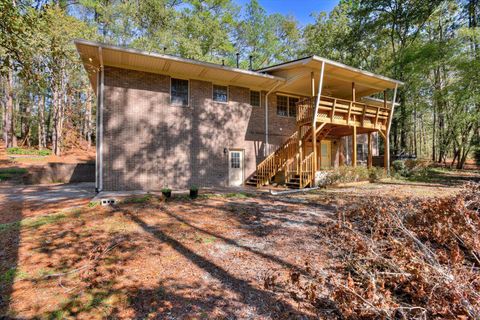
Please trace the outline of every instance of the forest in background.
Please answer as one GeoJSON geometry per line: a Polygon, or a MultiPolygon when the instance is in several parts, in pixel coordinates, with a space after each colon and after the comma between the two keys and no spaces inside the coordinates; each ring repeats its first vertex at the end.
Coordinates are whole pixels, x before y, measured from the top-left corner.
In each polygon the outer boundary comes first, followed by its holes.
{"type": "Polygon", "coordinates": [[[315,22],[303,25],[292,16],[279,14],[268,14],[256,0],[239,7],[233,0],[154,0],[132,1],[106,0],[39,1],[27,0],[0,0],[0,93],[2,137],[6,146],[49,148],[57,155],[72,147],[87,147],[95,143],[95,98],[72,40],[80,38],[150,51],[162,52],[183,57],[235,66],[236,52],[240,53],[241,68],[248,68],[248,57],[253,56],[253,69],[314,54],[406,82],[399,90],[391,134],[391,152],[395,154],[407,153],[462,168],[468,156],[480,151],[480,0],[381,0],[377,1],[343,0],[329,13],[312,12],[315,22]]]}

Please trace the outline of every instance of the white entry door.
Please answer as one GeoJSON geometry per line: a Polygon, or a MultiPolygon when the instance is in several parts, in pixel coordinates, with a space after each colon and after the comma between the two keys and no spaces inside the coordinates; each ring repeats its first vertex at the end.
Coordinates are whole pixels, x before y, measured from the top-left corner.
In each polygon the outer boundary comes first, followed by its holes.
{"type": "Polygon", "coordinates": [[[244,168],[244,156],[243,151],[239,150],[230,150],[229,153],[229,186],[242,186],[244,178],[243,176],[244,168]]]}

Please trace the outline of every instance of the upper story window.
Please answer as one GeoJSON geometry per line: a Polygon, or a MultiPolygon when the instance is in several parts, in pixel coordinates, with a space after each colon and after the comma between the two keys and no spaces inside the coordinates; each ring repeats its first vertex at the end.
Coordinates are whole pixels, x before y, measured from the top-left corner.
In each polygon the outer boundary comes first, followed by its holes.
{"type": "Polygon", "coordinates": [[[281,95],[277,95],[277,115],[281,116],[285,116],[296,117],[296,104],[299,102],[299,98],[295,97],[281,95]]]}
{"type": "Polygon", "coordinates": [[[289,116],[294,117],[296,117],[296,106],[299,101],[299,98],[293,97],[288,97],[289,103],[289,116]]]}
{"type": "Polygon", "coordinates": [[[282,116],[288,116],[288,97],[286,96],[277,95],[277,115],[282,116]]]}
{"type": "Polygon", "coordinates": [[[250,105],[252,106],[259,107],[260,105],[260,92],[258,91],[250,91],[250,105]]]}
{"type": "Polygon", "coordinates": [[[228,88],[227,86],[213,85],[213,101],[225,103],[228,101],[228,88]]]}
{"type": "Polygon", "coordinates": [[[177,106],[188,106],[189,88],[189,84],[188,80],[171,78],[171,104],[177,106]]]}

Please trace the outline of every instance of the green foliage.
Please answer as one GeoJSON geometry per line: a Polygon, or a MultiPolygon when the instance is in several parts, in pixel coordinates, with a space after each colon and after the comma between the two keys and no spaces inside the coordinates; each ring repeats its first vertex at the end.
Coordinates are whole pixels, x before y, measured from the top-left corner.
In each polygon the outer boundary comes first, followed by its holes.
{"type": "Polygon", "coordinates": [[[52,154],[51,150],[44,149],[40,150],[34,149],[28,149],[17,147],[10,147],[12,148],[7,148],[7,154],[22,155],[28,155],[47,156],[52,154]]]}
{"type": "Polygon", "coordinates": [[[166,187],[165,187],[161,189],[161,192],[164,193],[168,193],[172,191],[170,188],[166,187]]]}
{"type": "Polygon", "coordinates": [[[406,160],[396,160],[392,162],[392,168],[395,174],[406,177],[409,176],[409,171],[406,166],[405,161],[406,160]]]}
{"type": "Polygon", "coordinates": [[[0,168],[0,181],[8,180],[15,176],[16,175],[21,175],[27,173],[27,169],[23,168],[0,168]]]}
{"type": "Polygon", "coordinates": [[[200,189],[196,186],[191,186],[190,189],[190,191],[197,191],[200,189]]]}
{"type": "Polygon", "coordinates": [[[477,165],[480,165],[480,147],[477,147],[474,153],[474,157],[477,165]]]}
{"type": "Polygon", "coordinates": [[[154,197],[150,194],[148,194],[143,196],[137,197],[130,197],[123,200],[122,203],[128,204],[129,203],[137,203],[135,204],[141,203],[145,203],[150,202],[153,198],[154,197]]]}

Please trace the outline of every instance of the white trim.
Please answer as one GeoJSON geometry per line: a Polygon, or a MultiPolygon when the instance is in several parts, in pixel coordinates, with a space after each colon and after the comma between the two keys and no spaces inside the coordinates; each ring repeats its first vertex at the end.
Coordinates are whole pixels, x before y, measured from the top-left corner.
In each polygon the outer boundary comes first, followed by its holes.
{"type": "Polygon", "coordinates": [[[221,84],[213,83],[212,81],[211,85],[212,84],[211,88],[212,88],[211,92],[211,96],[212,102],[217,103],[224,104],[228,104],[229,102],[230,96],[229,91],[229,87],[230,86],[221,84]],[[214,86],[221,87],[225,87],[227,92],[227,100],[225,101],[220,101],[214,100],[214,97],[213,92],[214,86]]]}
{"type": "Polygon", "coordinates": [[[400,81],[384,76],[380,75],[367,71],[357,68],[346,65],[345,64],[328,59],[314,55],[312,56],[301,59],[272,66],[256,70],[258,72],[264,72],[273,71],[287,67],[299,65],[303,65],[307,64],[312,61],[315,61],[324,63],[354,72],[386,81],[394,83],[398,85],[404,85],[404,83],[400,81]]]}
{"type": "Polygon", "coordinates": [[[187,108],[191,106],[190,97],[191,88],[190,87],[190,81],[189,79],[174,77],[170,77],[170,81],[169,100],[169,106],[174,107],[176,107],[187,108]],[[173,104],[172,101],[172,79],[188,81],[187,82],[187,105],[173,104]]]}
{"type": "Polygon", "coordinates": [[[295,116],[290,116],[290,98],[294,98],[299,100],[297,101],[300,101],[302,96],[298,95],[283,94],[283,93],[277,91],[275,94],[278,97],[278,96],[282,96],[287,97],[287,115],[279,115],[278,112],[278,99],[277,97],[276,114],[277,117],[288,118],[296,118],[296,114],[295,116]]]}
{"type": "Polygon", "coordinates": [[[316,124],[317,118],[318,109],[322,92],[323,82],[325,66],[325,62],[322,62],[320,74],[319,84],[318,85],[317,96],[315,104],[313,119],[313,124],[314,128],[316,128],[316,124]]]}

